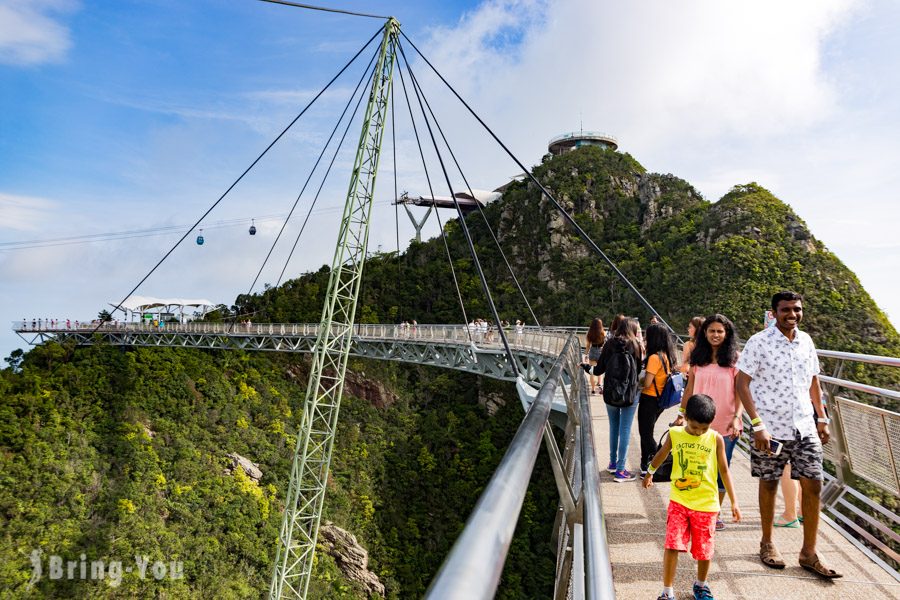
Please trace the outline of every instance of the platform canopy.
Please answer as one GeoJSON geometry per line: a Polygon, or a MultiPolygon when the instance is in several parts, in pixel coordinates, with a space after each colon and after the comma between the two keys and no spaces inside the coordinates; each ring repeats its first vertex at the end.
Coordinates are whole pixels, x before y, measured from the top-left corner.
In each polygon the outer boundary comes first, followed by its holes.
{"type": "Polygon", "coordinates": [[[120,307],[129,311],[140,312],[155,308],[163,307],[166,308],[166,312],[170,312],[173,307],[212,307],[217,304],[205,299],[172,298],[160,298],[134,295],[129,297],[119,305],[114,303],[109,303],[114,307],[120,307]]]}

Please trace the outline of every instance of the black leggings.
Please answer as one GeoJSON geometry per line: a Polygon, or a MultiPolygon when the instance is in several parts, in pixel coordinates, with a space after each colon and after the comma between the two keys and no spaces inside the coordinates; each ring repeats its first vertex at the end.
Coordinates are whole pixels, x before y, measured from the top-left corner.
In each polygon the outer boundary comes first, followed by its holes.
{"type": "Polygon", "coordinates": [[[658,406],[658,401],[656,397],[641,394],[639,402],[637,417],[640,440],[641,457],[640,462],[640,468],[642,471],[646,470],[657,450],[657,442],[654,431],[656,422],[663,411],[658,406]]]}

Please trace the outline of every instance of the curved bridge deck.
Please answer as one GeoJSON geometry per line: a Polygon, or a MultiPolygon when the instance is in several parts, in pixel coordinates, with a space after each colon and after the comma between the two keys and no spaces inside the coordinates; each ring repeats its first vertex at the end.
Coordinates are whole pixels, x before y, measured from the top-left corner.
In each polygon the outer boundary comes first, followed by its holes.
{"type": "MultiPolygon", "coordinates": [[[[797,559],[802,539],[802,529],[775,529],[774,540],[785,558],[788,567],[779,571],[763,566],[758,557],[760,524],[756,480],[750,476],[749,459],[737,450],[732,461],[733,478],[744,521],[738,524],[731,524],[727,498],[725,510],[727,529],[716,533],[716,548],[709,579],[711,588],[717,600],[759,599],[772,600],[871,599],[900,598],[900,583],[865,555],[826,522],[819,522],[818,553],[830,565],[844,574],[844,578],[831,582],[822,581],[798,566],[797,559]]],[[[638,482],[616,483],[604,471],[601,475],[601,492],[617,599],[626,600],[656,598],[661,590],[662,558],[669,489],[669,484],[656,484],[647,491],[638,482]]],[[[608,464],[609,430],[606,412],[601,396],[591,396],[594,439],[600,465],[608,464]]],[[[691,586],[696,577],[696,562],[687,554],[679,559],[675,589],[677,598],[690,597],[691,586]]],[[[639,459],[639,439],[635,422],[629,447],[628,466],[637,468],[639,459]]],[[[657,424],[657,440],[677,414],[674,408],[662,414],[657,424]]],[[[776,511],[781,510],[780,493],[776,511]]]]}

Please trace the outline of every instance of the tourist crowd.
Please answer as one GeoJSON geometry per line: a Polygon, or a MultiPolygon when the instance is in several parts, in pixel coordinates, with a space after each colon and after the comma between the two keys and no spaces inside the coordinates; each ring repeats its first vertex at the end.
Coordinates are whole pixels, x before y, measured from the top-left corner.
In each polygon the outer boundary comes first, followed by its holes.
{"type": "Polygon", "coordinates": [[[689,338],[678,355],[672,330],[654,315],[643,337],[638,319],[617,315],[607,331],[599,318],[594,319],[586,336],[584,369],[588,371],[591,393],[603,396],[610,426],[608,471],[615,482],[634,481],[638,476],[627,469],[626,462],[632,424],[637,419],[640,447],[638,468],[644,489],[660,481],[670,482],[663,564],[663,590],[657,600],[674,599],[674,580],[679,553],[689,551],[698,564],[692,597],[699,600],[714,599],[707,580],[714,549],[715,532],[726,527],[720,511],[727,494],[734,522],[741,521],[741,511],[735,495],[729,466],[735,446],[744,431],[744,412],[749,418],[751,476],[758,479],[761,522],[760,559],[768,568],[783,569],[787,564],[772,539],[773,527],[803,528],[803,540],[798,559],[799,565],[826,580],[842,576],[822,562],[816,550],[823,471],[823,445],[830,439],[829,423],[818,380],[820,368],[813,339],[798,328],[803,316],[802,296],[788,291],[775,294],[771,300],[772,322],[749,338],[739,352],[739,336],[731,319],[721,314],[694,317],[688,325],[689,338]],[[678,405],[678,414],[661,441],[657,441],[653,430],[664,409],[678,405]],[[776,492],[780,481],[786,502],[784,514],[775,519],[776,492]]]}

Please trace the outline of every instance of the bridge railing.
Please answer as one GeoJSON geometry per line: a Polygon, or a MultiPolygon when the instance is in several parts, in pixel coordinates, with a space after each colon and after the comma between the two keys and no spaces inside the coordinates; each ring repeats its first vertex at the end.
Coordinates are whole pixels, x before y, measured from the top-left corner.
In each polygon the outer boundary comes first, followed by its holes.
{"type": "Polygon", "coordinates": [[[825,457],[834,467],[834,477],[829,477],[822,496],[825,517],[847,538],[900,581],[900,516],[862,492],[866,486],[861,481],[874,485],[895,497],[900,497],[900,414],[848,398],[846,394],[850,392],[900,402],[900,392],[840,378],[847,362],[900,368],[899,358],[820,350],[819,357],[835,362],[832,374],[818,376],[828,396],[827,406],[832,420],[833,442],[825,445],[825,457]]]}
{"type": "MultiPolygon", "coordinates": [[[[196,321],[185,323],[113,322],[102,323],[46,319],[39,322],[13,321],[13,329],[19,333],[45,333],[49,334],[71,332],[85,333],[96,329],[101,332],[130,332],[153,333],[254,335],[273,335],[317,337],[320,325],[311,323],[236,323],[196,321]]],[[[465,325],[441,324],[427,324],[405,327],[398,324],[356,324],[353,335],[369,339],[433,341],[443,343],[473,344],[480,349],[502,349],[502,342],[498,330],[482,330],[465,325]]],[[[512,347],[555,357],[561,354],[568,338],[568,333],[562,330],[531,327],[511,328],[503,329],[512,347]]]]}
{"type": "MultiPolygon", "coordinates": [[[[494,597],[542,437],[550,454],[561,497],[555,598],[610,600],[615,598],[604,519],[599,492],[599,470],[596,463],[589,398],[580,364],[582,357],[580,343],[573,335],[562,336],[563,346],[548,376],[534,398],[504,457],[478,501],[464,528],[426,594],[429,599],[488,599],[494,597]],[[561,392],[569,408],[565,436],[565,459],[560,455],[548,421],[552,399],[561,392]]],[[[541,345],[545,339],[533,331],[534,335],[529,341],[541,345]]]]}

